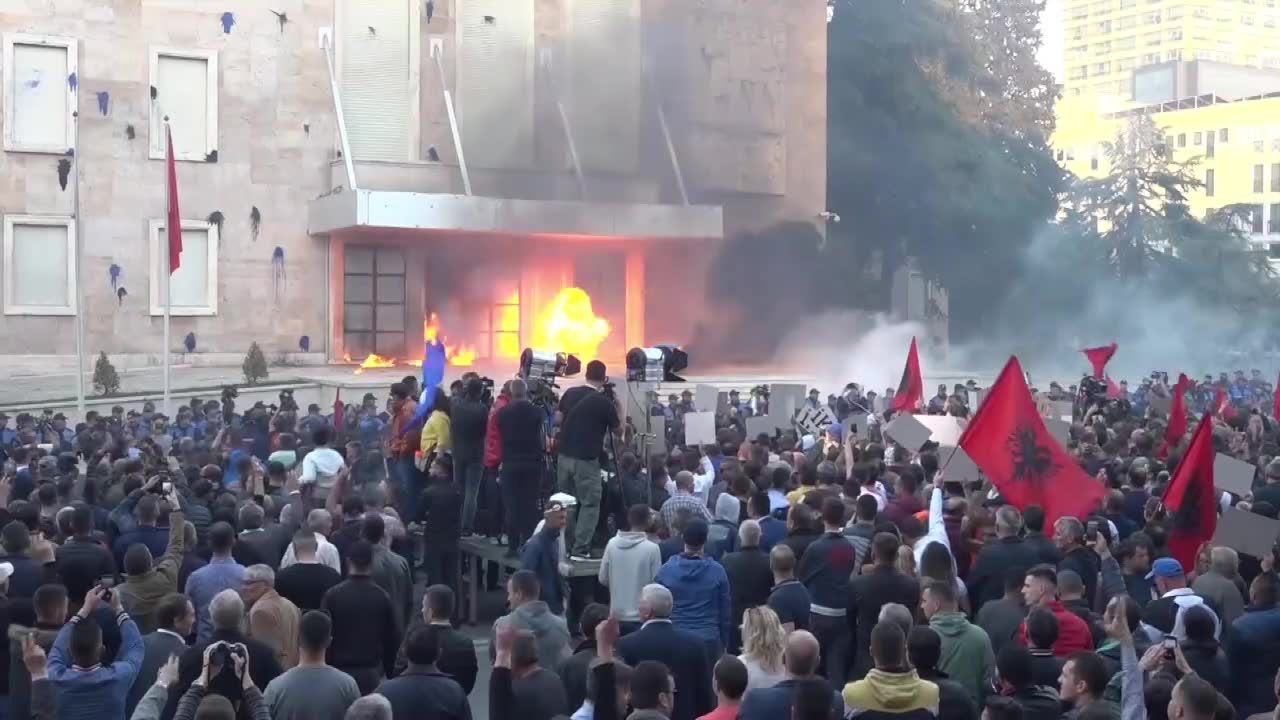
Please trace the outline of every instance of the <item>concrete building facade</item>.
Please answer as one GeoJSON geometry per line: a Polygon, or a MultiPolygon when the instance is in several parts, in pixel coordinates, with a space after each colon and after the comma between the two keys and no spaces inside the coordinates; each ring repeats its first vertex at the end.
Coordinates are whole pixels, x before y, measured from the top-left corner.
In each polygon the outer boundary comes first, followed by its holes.
{"type": "Polygon", "coordinates": [[[161,346],[161,241],[164,231],[164,117],[172,127],[183,221],[182,267],[172,278],[172,350],[194,363],[234,360],[255,340],[272,357],[314,363],[378,355],[414,358],[427,323],[480,358],[505,358],[544,337],[546,315],[570,286],[584,289],[611,330],[597,354],[617,358],[631,345],[683,340],[709,312],[701,303],[705,272],[725,236],[789,219],[821,223],[826,179],[826,3],[819,0],[404,0],[281,0],[268,6],[254,0],[66,0],[17,0],[1,6],[3,127],[0,365],[72,366],[78,312],[88,353],[106,352],[123,365],[155,363],[161,346]]]}

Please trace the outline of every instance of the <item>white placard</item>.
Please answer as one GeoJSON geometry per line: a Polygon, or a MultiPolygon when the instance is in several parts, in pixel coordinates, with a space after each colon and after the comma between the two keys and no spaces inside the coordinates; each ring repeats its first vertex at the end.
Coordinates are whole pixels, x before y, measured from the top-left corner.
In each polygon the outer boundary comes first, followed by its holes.
{"type": "Polygon", "coordinates": [[[713,412],[717,409],[718,394],[718,390],[715,386],[699,384],[694,387],[694,408],[699,412],[713,412]]]}
{"type": "Polygon", "coordinates": [[[777,429],[772,418],[768,416],[752,416],[745,419],[748,440],[754,439],[761,434],[766,434],[772,437],[777,429]]]}
{"type": "Polygon", "coordinates": [[[1217,488],[1224,491],[1231,492],[1243,497],[1251,492],[1256,470],[1256,466],[1219,452],[1215,457],[1213,470],[1214,474],[1214,483],[1217,488]]]}
{"type": "Polygon", "coordinates": [[[914,416],[904,413],[896,416],[892,422],[885,426],[883,433],[891,439],[897,442],[905,448],[912,451],[917,451],[930,437],[931,431],[914,416]]]}
{"type": "Polygon", "coordinates": [[[689,446],[699,446],[716,444],[715,412],[692,412],[685,414],[683,418],[685,426],[685,444],[689,446]]]}
{"type": "Polygon", "coordinates": [[[944,479],[949,482],[978,482],[981,478],[980,471],[973,460],[961,447],[940,446],[938,450],[938,457],[939,467],[945,467],[944,479]]]}
{"type": "Polygon", "coordinates": [[[1212,542],[1213,545],[1230,547],[1243,554],[1261,558],[1270,553],[1280,535],[1280,521],[1233,507],[1227,509],[1219,519],[1212,542]]]}
{"type": "Polygon", "coordinates": [[[921,415],[914,417],[932,433],[928,439],[941,445],[956,446],[964,429],[958,417],[940,415],[921,415]]]}
{"type": "Polygon", "coordinates": [[[821,406],[814,408],[805,405],[795,415],[794,421],[805,433],[817,436],[835,421],[834,417],[827,407],[821,406]]]}
{"type": "Polygon", "coordinates": [[[1052,417],[1044,420],[1046,430],[1065,448],[1069,444],[1071,423],[1052,417]]]}

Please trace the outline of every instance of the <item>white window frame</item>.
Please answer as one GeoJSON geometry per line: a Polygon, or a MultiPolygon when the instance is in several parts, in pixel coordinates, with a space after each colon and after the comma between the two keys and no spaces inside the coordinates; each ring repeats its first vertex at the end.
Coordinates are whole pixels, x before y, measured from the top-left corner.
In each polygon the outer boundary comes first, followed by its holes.
{"type": "MultiPolygon", "coordinates": [[[[219,234],[217,226],[205,220],[185,220],[181,221],[182,230],[207,231],[207,292],[206,305],[201,307],[171,307],[170,316],[202,317],[216,316],[218,312],[218,262],[219,234]]],[[[162,232],[167,222],[163,219],[151,219],[148,226],[149,244],[150,277],[149,302],[151,316],[162,316],[164,312],[162,300],[161,273],[166,271],[160,264],[164,256],[162,249],[162,232]]]]}
{"type": "Polygon", "coordinates": [[[206,88],[207,96],[206,142],[203,153],[180,152],[175,147],[175,159],[179,161],[204,162],[210,152],[217,150],[218,142],[218,98],[219,94],[218,79],[218,50],[179,48],[152,45],[149,49],[149,82],[147,100],[150,118],[149,157],[154,160],[164,160],[166,155],[163,108],[165,99],[162,95],[155,101],[150,100],[150,88],[158,86],[158,67],[161,56],[205,61],[207,72],[206,88]]]}
{"type": "Polygon", "coordinates": [[[78,92],[70,88],[66,78],[61,79],[68,95],[68,110],[66,143],[61,146],[51,146],[22,144],[14,135],[16,111],[15,84],[12,74],[14,67],[15,45],[38,45],[64,48],[67,53],[68,74],[76,73],[78,78],[78,43],[76,39],[61,36],[15,33],[6,33],[3,40],[3,86],[3,106],[4,120],[3,141],[4,151],[63,155],[76,146],[77,123],[75,113],[78,102],[78,92]]]}
{"type": "Polygon", "coordinates": [[[28,215],[6,214],[3,219],[3,255],[4,315],[73,316],[77,313],[76,238],[75,220],[68,216],[46,215],[28,215]],[[14,252],[14,229],[15,225],[33,225],[62,227],[66,229],[67,254],[67,293],[66,304],[59,306],[32,306],[18,304],[14,296],[15,285],[13,256],[14,252]]]}

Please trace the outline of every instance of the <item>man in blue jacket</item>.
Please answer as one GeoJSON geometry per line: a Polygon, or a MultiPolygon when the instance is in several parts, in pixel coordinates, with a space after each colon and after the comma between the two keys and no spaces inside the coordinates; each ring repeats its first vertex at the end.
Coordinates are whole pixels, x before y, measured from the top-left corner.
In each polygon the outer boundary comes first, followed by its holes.
{"type": "Polygon", "coordinates": [[[48,658],[47,672],[54,689],[61,720],[87,718],[116,720],[124,717],[127,695],[140,669],[144,654],[144,644],[135,623],[122,608],[119,593],[96,586],[87,593],[82,607],[59,631],[48,658]],[[102,630],[91,616],[101,603],[109,603],[120,629],[122,640],[117,660],[110,666],[101,666],[102,630]]]}
{"type": "Polygon", "coordinates": [[[1250,603],[1244,614],[1235,620],[1225,634],[1227,655],[1234,686],[1228,696],[1242,718],[1258,713],[1269,713],[1276,705],[1274,678],[1280,665],[1280,582],[1274,572],[1263,572],[1255,578],[1250,588],[1250,603]]]}
{"type": "Polygon", "coordinates": [[[708,525],[700,519],[689,522],[682,536],[686,551],[669,559],[658,572],[656,582],[668,588],[673,598],[672,622],[678,627],[702,639],[708,648],[708,657],[713,661],[719,658],[730,639],[732,616],[730,589],[726,572],[719,563],[704,556],[703,551],[707,541],[708,525]]]}
{"type": "Polygon", "coordinates": [[[526,542],[520,554],[521,568],[532,572],[537,576],[541,589],[540,599],[546,602],[551,612],[557,615],[564,615],[564,591],[559,569],[560,553],[558,541],[566,524],[567,508],[562,501],[554,499],[549,501],[544,511],[544,521],[542,529],[526,542]]]}

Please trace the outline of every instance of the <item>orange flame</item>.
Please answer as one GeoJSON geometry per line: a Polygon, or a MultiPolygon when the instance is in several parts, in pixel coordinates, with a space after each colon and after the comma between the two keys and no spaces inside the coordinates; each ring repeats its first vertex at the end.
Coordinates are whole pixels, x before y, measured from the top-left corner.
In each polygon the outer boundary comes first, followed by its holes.
{"type": "MultiPolygon", "coordinates": [[[[396,362],[393,358],[385,357],[372,353],[361,362],[354,372],[357,375],[362,374],[365,370],[373,368],[388,368],[396,366],[396,362]]],[[[344,359],[349,362],[353,362],[347,354],[344,359]]]]}
{"type": "MultiPolygon", "coordinates": [[[[459,346],[450,345],[447,336],[442,335],[440,319],[437,313],[432,312],[424,319],[423,328],[423,341],[429,343],[439,340],[445,344],[446,359],[450,365],[457,367],[469,366],[473,365],[478,354],[476,349],[472,346],[464,344],[459,346]]],[[[419,359],[410,364],[420,367],[423,361],[419,359]]]]}
{"type": "Polygon", "coordinates": [[[532,347],[549,348],[578,355],[583,361],[595,358],[603,341],[610,335],[611,328],[608,322],[594,313],[591,299],[587,292],[575,286],[561,290],[539,316],[532,347]]]}

